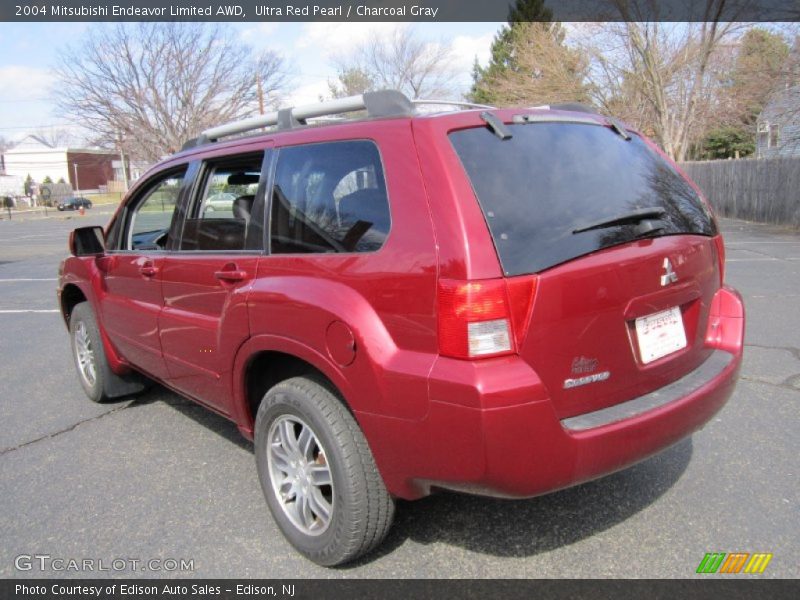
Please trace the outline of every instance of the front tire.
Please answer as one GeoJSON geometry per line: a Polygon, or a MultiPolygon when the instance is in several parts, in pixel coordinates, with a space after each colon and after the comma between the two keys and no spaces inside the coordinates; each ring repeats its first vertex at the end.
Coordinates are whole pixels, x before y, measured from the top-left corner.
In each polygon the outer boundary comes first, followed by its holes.
{"type": "Polygon", "coordinates": [[[259,407],[255,428],[255,450],[258,473],[270,511],[285,537],[302,554],[319,565],[328,566],[343,564],[369,552],[381,542],[390,528],[394,513],[394,502],[385,487],[362,432],[352,415],[322,381],[306,377],[296,377],[280,383],[268,391],[259,407]]]}
{"type": "Polygon", "coordinates": [[[92,401],[100,403],[110,399],[141,392],[147,388],[147,380],[134,373],[124,376],[114,374],[107,361],[99,330],[92,309],[88,302],[81,302],[72,309],[69,324],[72,352],[81,385],[87,395],[92,401]]]}

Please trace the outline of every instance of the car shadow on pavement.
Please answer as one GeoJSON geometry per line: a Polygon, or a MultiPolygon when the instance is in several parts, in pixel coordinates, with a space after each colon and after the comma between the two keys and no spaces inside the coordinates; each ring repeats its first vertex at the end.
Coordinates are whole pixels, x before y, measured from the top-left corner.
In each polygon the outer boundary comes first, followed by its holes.
{"type": "Polygon", "coordinates": [[[575,543],[624,521],[656,501],[678,481],[690,462],[693,450],[692,439],[687,438],[661,453],[627,469],[597,480],[536,498],[519,500],[498,499],[443,492],[415,502],[398,501],[394,525],[383,544],[373,553],[346,567],[357,567],[390,553],[409,539],[420,544],[442,543],[457,546],[467,550],[499,557],[527,557],[575,543]]]}
{"type": "Polygon", "coordinates": [[[148,391],[133,399],[129,407],[142,406],[159,402],[172,408],[228,441],[241,448],[252,451],[253,443],[243,437],[233,422],[203,406],[189,399],[185,398],[158,384],[154,384],[148,391]]]}
{"type": "MultiPolygon", "coordinates": [[[[377,550],[354,562],[340,567],[343,571],[359,567],[390,554],[409,540],[421,544],[442,543],[497,557],[527,557],[575,543],[624,521],[655,502],[676,483],[689,465],[693,451],[692,438],[687,438],[658,454],[634,466],[605,477],[554,493],[530,499],[517,500],[495,499],[443,491],[414,502],[398,501],[394,524],[387,537],[377,550]]],[[[243,437],[232,422],[159,386],[155,387],[136,400],[134,404],[164,403],[239,447],[252,451],[254,445],[243,437]]]]}

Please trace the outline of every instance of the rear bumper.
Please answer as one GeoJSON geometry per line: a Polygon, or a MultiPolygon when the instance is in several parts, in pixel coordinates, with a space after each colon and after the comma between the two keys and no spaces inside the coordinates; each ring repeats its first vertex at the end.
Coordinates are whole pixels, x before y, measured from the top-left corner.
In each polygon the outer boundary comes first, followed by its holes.
{"type": "MultiPolygon", "coordinates": [[[[679,384],[681,395],[658,405],[619,419],[609,415],[590,414],[560,422],[549,400],[487,410],[475,410],[444,403],[434,403],[432,410],[436,422],[473,423],[474,430],[481,432],[483,457],[475,453],[473,465],[483,463],[483,468],[470,474],[463,472],[454,477],[436,478],[418,481],[428,493],[430,486],[492,496],[531,497],[581,483],[627,467],[668,447],[702,427],[721,409],[733,391],[741,363],[741,357],[717,349],[704,364],[687,377],[693,385],[679,384]],[[591,421],[609,416],[612,420],[594,426],[591,421]],[[700,381],[698,376],[713,371],[715,375],[700,381]]],[[[447,428],[436,428],[439,432],[433,456],[441,452],[448,456],[459,455],[461,462],[472,453],[462,437],[449,439],[441,433],[447,428]]],[[[650,401],[655,394],[670,395],[676,388],[668,386],[658,392],[614,407],[625,411],[625,406],[650,401]]]]}
{"type": "MultiPolygon", "coordinates": [[[[713,336],[708,337],[705,344],[713,350],[706,361],[686,376],[652,393],[600,411],[560,420],[536,373],[516,358],[472,362],[441,359],[434,368],[430,380],[430,410],[424,422],[409,426],[382,424],[376,455],[390,491],[404,498],[425,496],[434,487],[502,497],[532,497],[594,479],[632,465],[668,447],[702,427],[719,411],[733,392],[741,364],[744,329],[744,308],[736,291],[724,289],[721,310],[712,309],[713,336]],[[392,447],[390,459],[381,451],[392,447]],[[455,369],[459,376],[448,380],[444,374],[452,376],[455,369]],[[407,451],[397,454],[398,443],[407,451]]],[[[366,428],[371,444],[376,438],[369,429],[379,424],[366,419],[366,428]]]]}
{"type": "MultiPolygon", "coordinates": [[[[511,496],[532,496],[570,486],[608,474],[636,463],[668,447],[702,427],[721,409],[733,391],[742,358],[719,350],[687,378],[693,379],[691,389],[680,383],[682,394],[658,405],[625,417],[593,425],[592,420],[613,416],[600,411],[559,422],[550,407],[541,403],[492,411],[484,416],[486,468],[483,484],[488,491],[511,496]],[[523,451],[509,443],[512,438],[529,440],[523,451]],[[710,367],[716,374],[702,381],[690,376],[708,371],[710,367]]],[[[627,405],[648,404],[654,393],[614,407],[625,411],[627,405]]],[[[668,386],[656,393],[668,396],[676,389],[668,386]]]]}

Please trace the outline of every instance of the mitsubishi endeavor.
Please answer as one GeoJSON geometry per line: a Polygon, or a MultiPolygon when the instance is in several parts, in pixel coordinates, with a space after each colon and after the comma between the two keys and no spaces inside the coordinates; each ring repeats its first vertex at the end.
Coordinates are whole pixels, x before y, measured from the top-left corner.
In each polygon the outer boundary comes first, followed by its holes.
{"type": "Polygon", "coordinates": [[[246,438],[254,439],[257,470],[270,511],[283,534],[303,555],[322,565],[338,565],[367,553],[381,542],[392,522],[395,498],[418,499],[440,489],[511,498],[532,497],[600,477],[647,458],[704,426],[732,394],[742,359],[745,311],[739,293],[724,284],[724,245],[714,217],[700,190],[648,138],[613,119],[573,105],[512,109],[482,107],[426,112],[398,92],[385,91],[293,108],[210,129],[153,168],[131,188],[107,228],[78,228],[70,237],[71,256],[61,264],[58,293],[81,385],[94,402],[139,392],[153,380],[232,420],[246,438]],[[230,206],[209,208],[222,193],[231,198],[230,206]],[[331,118],[356,111],[356,119],[331,118]]]}

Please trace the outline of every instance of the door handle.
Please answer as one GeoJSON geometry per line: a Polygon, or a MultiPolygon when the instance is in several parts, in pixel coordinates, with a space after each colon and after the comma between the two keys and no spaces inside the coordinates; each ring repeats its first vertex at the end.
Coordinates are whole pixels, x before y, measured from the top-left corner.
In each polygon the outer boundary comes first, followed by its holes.
{"type": "Polygon", "coordinates": [[[235,269],[225,269],[214,272],[214,275],[216,279],[227,282],[235,282],[244,280],[247,276],[247,272],[243,270],[235,269]]]}
{"type": "Polygon", "coordinates": [[[139,270],[142,275],[146,277],[152,277],[157,274],[159,269],[151,263],[145,263],[144,265],[140,266],[139,270]]]}

